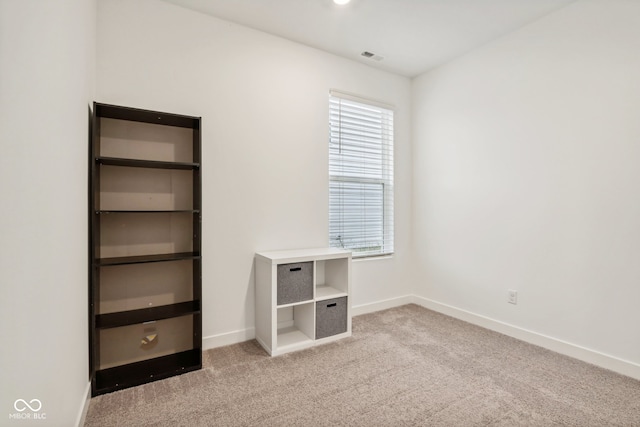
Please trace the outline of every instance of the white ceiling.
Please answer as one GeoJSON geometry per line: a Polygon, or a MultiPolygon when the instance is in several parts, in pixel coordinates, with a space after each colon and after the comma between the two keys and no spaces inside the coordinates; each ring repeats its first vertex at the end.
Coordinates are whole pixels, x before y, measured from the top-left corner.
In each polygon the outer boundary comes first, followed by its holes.
{"type": "Polygon", "coordinates": [[[337,6],[330,0],[164,0],[172,3],[253,28],[405,76],[413,77],[540,18],[545,15],[576,0],[352,0],[347,6],[337,6]],[[379,61],[362,57],[362,51],[368,51],[385,58],[379,61]]]}

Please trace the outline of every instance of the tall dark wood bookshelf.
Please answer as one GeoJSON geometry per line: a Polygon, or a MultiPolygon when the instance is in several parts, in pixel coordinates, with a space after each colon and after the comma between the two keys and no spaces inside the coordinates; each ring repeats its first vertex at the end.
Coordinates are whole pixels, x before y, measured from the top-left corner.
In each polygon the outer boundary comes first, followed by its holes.
{"type": "Polygon", "coordinates": [[[90,286],[89,290],[90,340],[90,371],[93,396],[102,394],[199,369],[202,365],[201,286],[201,118],[98,103],[94,103],[91,128],[89,204],[90,228],[90,286]]]}

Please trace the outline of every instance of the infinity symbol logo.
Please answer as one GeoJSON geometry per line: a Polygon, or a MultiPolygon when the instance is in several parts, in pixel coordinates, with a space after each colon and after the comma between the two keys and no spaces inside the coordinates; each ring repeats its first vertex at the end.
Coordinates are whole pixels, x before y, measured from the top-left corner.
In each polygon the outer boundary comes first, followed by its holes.
{"type": "Polygon", "coordinates": [[[14,403],[14,407],[16,411],[21,412],[25,411],[27,408],[34,412],[38,412],[42,408],[42,404],[40,400],[38,399],[33,399],[28,403],[23,399],[17,399],[14,403]]]}

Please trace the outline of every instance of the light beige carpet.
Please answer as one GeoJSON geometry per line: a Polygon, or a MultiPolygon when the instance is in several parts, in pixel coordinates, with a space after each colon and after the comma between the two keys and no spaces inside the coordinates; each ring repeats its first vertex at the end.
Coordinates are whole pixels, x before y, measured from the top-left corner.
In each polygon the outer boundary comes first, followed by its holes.
{"type": "Polygon", "coordinates": [[[428,426],[640,426],[640,382],[413,305],[405,306],[356,317],[353,321],[353,337],[315,348],[271,358],[253,341],[204,352],[205,368],[200,371],[93,398],[87,416],[87,426],[397,426],[407,425],[428,426]]]}

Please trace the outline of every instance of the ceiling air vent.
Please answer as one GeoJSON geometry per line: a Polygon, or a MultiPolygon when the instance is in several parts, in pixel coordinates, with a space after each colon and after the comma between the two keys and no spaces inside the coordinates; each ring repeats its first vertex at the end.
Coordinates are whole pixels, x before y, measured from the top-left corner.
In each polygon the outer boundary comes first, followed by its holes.
{"type": "Polygon", "coordinates": [[[368,51],[365,51],[361,53],[361,56],[371,59],[375,60],[376,61],[380,61],[384,59],[384,57],[368,51]]]}

